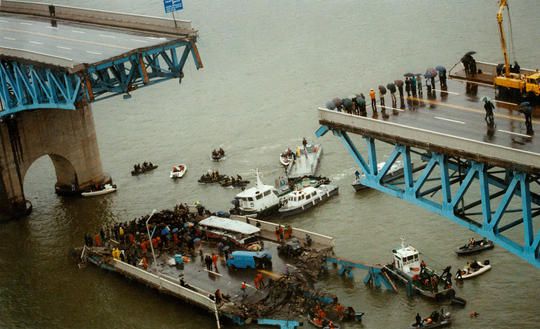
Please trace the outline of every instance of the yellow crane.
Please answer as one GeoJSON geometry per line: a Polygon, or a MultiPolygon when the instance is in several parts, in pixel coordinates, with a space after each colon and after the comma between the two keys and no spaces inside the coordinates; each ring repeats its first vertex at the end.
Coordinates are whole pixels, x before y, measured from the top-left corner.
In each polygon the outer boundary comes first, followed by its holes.
{"type": "Polygon", "coordinates": [[[507,11],[509,8],[507,0],[499,0],[499,8],[497,14],[497,20],[499,28],[500,40],[504,58],[504,71],[502,75],[497,75],[494,79],[494,84],[500,93],[507,94],[513,94],[517,96],[540,96],[540,73],[537,72],[529,75],[525,75],[523,74],[510,72],[510,66],[507,52],[505,35],[503,25],[503,12],[506,7],[507,11]]]}

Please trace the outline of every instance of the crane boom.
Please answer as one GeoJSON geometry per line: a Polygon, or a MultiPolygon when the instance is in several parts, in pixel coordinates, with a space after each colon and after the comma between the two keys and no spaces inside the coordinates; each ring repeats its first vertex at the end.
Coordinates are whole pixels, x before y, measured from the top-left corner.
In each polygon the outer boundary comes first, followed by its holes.
{"type": "Polygon", "coordinates": [[[505,7],[508,9],[508,5],[506,0],[500,0],[499,3],[499,9],[497,13],[497,20],[499,28],[501,44],[504,58],[504,68],[505,76],[508,77],[510,76],[510,68],[508,56],[506,47],[506,43],[503,25],[503,11],[505,7]]]}

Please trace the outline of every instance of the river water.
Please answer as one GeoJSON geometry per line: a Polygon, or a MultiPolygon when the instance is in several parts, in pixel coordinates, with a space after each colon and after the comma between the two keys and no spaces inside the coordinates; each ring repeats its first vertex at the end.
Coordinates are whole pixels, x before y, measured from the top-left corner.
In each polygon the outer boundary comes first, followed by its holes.
{"type": "MultiPolygon", "coordinates": [[[[157,209],[170,208],[180,201],[189,203],[199,200],[211,209],[228,209],[232,198],[237,191],[197,184],[198,177],[209,168],[219,169],[222,173],[252,176],[256,167],[264,174],[263,180],[271,184],[280,173],[277,155],[286,147],[298,145],[304,136],[312,139],[318,126],[316,108],[335,96],[344,97],[396,79],[405,71],[422,72],[426,67],[440,64],[450,67],[468,50],[477,50],[477,59],[496,63],[502,60],[495,17],[497,6],[495,0],[480,0],[283,1],[234,0],[228,1],[187,1],[177,17],[191,20],[200,33],[198,44],[205,68],[198,72],[188,60],[183,82],[171,81],[133,92],[131,100],[118,97],[92,104],[103,165],[119,186],[117,194],[91,199],[60,198],[54,194],[55,175],[51,161],[45,156],[34,163],[24,181],[27,198],[35,205],[33,213],[23,220],[0,224],[0,328],[212,328],[213,318],[189,306],[139,285],[91,267],[80,270],[68,256],[69,248],[82,245],[84,232],[95,232],[104,222],[129,220],[157,209]],[[147,160],[161,165],[152,173],[137,177],[130,177],[131,165],[147,160]],[[172,181],[168,178],[169,166],[182,162],[188,163],[189,171],[182,180],[172,181]],[[226,150],[229,159],[217,165],[209,160],[210,149],[220,146],[226,150]]],[[[336,250],[339,256],[369,263],[390,262],[392,249],[398,247],[402,237],[422,251],[430,264],[438,268],[448,265],[462,266],[467,259],[457,259],[452,250],[470,237],[471,233],[461,226],[402,201],[374,191],[355,194],[351,185],[355,165],[337,139],[328,134],[321,140],[325,152],[320,172],[340,186],[340,195],[315,210],[283,222],[336,237],[336,250]]],[[[540,275],[537,269],[501,248],[497,247],[485,255],[495,267],[482,277],[457,287],[458,295],[469,300],[466,309],[452,309],[456,320],[452,328],[539,328],[540,275]],[[467,314],[472,311],[480,312],[479,318],[471,319],[467,314]]],[[[425,315],[438,306],[421,298],[408,299],[402,289],[398,294],[366,288],[361,281],[366,272],[356,271],[354,282],[333,277],[324,283],[326,288],[339,295],[341,300],[366,313],[363,324],[347,325],[352,328],[401,328],[412,322],[417,311],[425,315]]],[[[536,68],[540,53],[538,38],[540,5],[537,0],[524,0],[511,3],[515,54],[522,67],[536,68]]],[[[163,16],[162,1],[63,0],[57,3],[94,8],[163,16]]]]}

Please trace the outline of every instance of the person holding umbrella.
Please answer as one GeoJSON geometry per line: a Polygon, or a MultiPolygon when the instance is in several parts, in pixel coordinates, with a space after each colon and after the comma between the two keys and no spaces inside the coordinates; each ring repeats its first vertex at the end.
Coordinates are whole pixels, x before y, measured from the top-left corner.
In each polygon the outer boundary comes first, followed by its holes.
{"type": "Polygon", "coordinates": [[[526,134],[529,135],[533,135],[534,133],[532,126],[532,108],[529,102],[523,102],[519,104],[518,109],[519,112],[524,114],[525,118],[526,130],[526,134]]]}
{"type": "Polygon", "coordinates": [[[358,114],[364,117],[367,115],[366,106],[366,97],[361,93],[360,95],[356,95],[356,96],[357,97],[353,98],[353,102],[356,104],[356,108],[358,112],[358,114]]]}
{"type": "Polygon", "coordinates": [[[439,78],[441,89],[447,89],[446,78],[447,80],[446,73],[446,69],[444,66],[440,65],[439,65],[435,67],[439,75],[439,78]]]}
{"type": "Polygon", "coordinates": [[[337,97],[332,100],[333,104],[334,102],[335,107],[338,112],[342,112],[342,100],[339,98],[337,97]]]}
{"type": "Polygon", "coordinates": [[[404,83],[403,80],[395,80],[394,83],[397,87],[399,92],[400,98],[401,108],[404,108],[404,100],[403,87],[404,83]]]}
{"type": "Polygon", "coordinates": [[[406,76],[405,79],[405,90],[407,94],[408,97],[412,96],[410,95],[411,87],[411,82],[409,76],[406,76]]]}
{"type": "Polygon", "coordinates": [[[356,103],[358,111],[361,116],[366,116],[367,114],[365,97],[362,92],[360,95],[356,96],[354,99],[356,103]]]}
{"type": "Polygon", "coordinates": [[[353,111],[353,104],[352,100],[348,98],[344,98],[342,101],[343,106],[344,110],[346,113],[351,114],[353,111]]]}
{"type": "Polygon", "coordinates": [[[371,105],[374,116],[377,112],[376,105],[376,94],[374,90],[375,89],[370,89],[370,93],[369,93],[371,101],[371,105]]]}
{"type": "Polygon", "coordinates": [[[419,96],[420,97],[422,98],[423,97],[422,80],[421,74],[417,74],[416,76],[418,92],[419,96]]]}
{"type": "Polygon", "coordinates": [[[393,83],[391,82],[386,85],[386,86],[389,91],[390,91],[392,102],[392,107],[395,108],[397,107],[397,103],[395,94],[396,90],[396,85],[393,83]]]}
{"type": "Polygon", "coordinates": [[[487,123],[489,128],[493,128],[494,126],[494,120],[493,111],[495,107],[490,98],[486,96],[485,96],[481,99],[484,103],[484,108],[486,113],[485,118],[486,123],[487,123]]]}
{"type": "Polygon", "coordinates": [[[330,101],[326,102],[326,103],[325,107],[330,110],[335,110],[336,108],[336,106],[334,102],[333,101],[330,101]]]}

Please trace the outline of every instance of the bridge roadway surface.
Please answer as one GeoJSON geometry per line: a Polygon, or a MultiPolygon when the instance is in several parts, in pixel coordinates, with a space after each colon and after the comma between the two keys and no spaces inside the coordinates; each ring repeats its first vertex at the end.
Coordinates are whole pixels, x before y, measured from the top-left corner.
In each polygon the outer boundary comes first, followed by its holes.
{"type": "MultiPolygon", "coordinates": [[[[392,109],[389,94],[385,96],[387,119],[381,115],[380,101],[377,97],[379,115],[372,118],[369,100],[367,100],[368,114],[369,121],[374,120],[381,123],[394,123],[413,129],[421,129],[430,132],[434,132],[441,136],[455,137],[467,141],[479,142],[493,149],[504,149],[521,150],[532,163],[522,163],[526,165],[532,165],[537,171],[540,166],[540,122],[538,118],[540,111],[538,107],[534,108],[533,128],[537,134],[530,136],[526,135],[524,116],[518,111],[515,103],[495,101],[493,88],[487,86],[474,84],[478,87],[477,93],[473,96],[466,94],[466,82],[457,80],[448,80],[448,93],[436,90],[436,98],[428,99],[424,87],[423,98],[406,97],[406,109],[392,109]],[[487,124],[484,119],[485,113],[481,99],[484,95],[494,100],[495,107],[494,113],[496,126],[490,133],[487,128],[487,124]]],[[[355,122],[352,126],[358,126],[367,130],[376,130],[369,123],[355,122]]],[[[328,116],[321,111],[320,116],[321,124],[326,124],[325,120],[328,116]]],[[[348,127],[348,120],[344,118],[338,121],[348,127]]],[[[422,140],[422,142],[433,143],[433,140],[422,140]]],[[[520,163],[519,156],[512,162],[520,163]]],[[[388,128],[388,134],[392,134],[392,128],[388,128]]],[[[400,106],[399,96],[396,105],[400,106]]]]}
{"type": "Polygon", "coordinates": [[[139,48],[154,47],[161,44],[167,44],[175,39],[156,33],[149,33],[137,31],[129,31],[125,29],[106,28],[85,24],[57,20],[57,27],[53,27],[49,18],[31,17],[0,13],[0,48],[10,48],[25,52],[31,52],[66,60],[72,61],[74,66],[81,64],[96,64],[109,59],[132,51],[139,48]]]}

